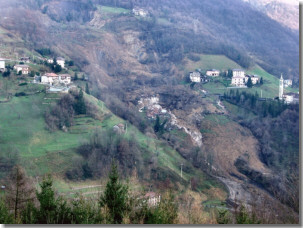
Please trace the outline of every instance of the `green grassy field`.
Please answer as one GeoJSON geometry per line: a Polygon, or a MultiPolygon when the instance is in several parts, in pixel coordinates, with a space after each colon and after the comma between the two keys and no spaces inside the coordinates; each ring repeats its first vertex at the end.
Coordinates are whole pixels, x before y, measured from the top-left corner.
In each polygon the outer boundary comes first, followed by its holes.
{"type": "Polygon", "coordinates": [[[223,55],[199,55],[200,59],[200,60],[196,62],[189,60],[187,60],[187,64],[186,65],[185,70],[189,72],[190,71],[194,71],[194,70],[199,68],[203,70],[214,69],[221,70],[219,71],[226,70],[236,68],[241,68],[239,65],[225,56],[223,55]]]}
{"type": "MultiPolygon", "coordinates": [[[[49,132],[46,128],[46,124],[44,118],[44,114],[51,104],[56,102],[61,95],[55,94],[46,94],[42,92],[38,94],[20,97],[13,97],[8,103],[0,103],[0,141],[1,155],[9,157],[13,152],[18,154],[19,162],[26,170],[28,175],[35,177],[40,177],[47,173],[51,173],[56,178],[54,183],[59,193],[70,192],[75,196],[73,188],[79,186],[79,182],[67,181],[64,177],[65,172],[74,166],[73,161],[81,156],[76,153],[76,149],[85,142],[89,140],[90,136],[98,129],[110,129],[115,125],[119,123],[125,123],[125,121],[111,113],[101,101],[89,95],[85,95],[85,98],[96,107],[101,120],[96,119],[86,116],[76,116],[72,127],[66,132],[59,130],[55,132],[49,132]]],[[[209,180],[207,176],[200,170],[194,168],[191,163],[187,161],[175,150],[166,143],[157,139],[148,137],[141,132],[135,127],[128,123],[127,133],[123,136],[130,139],[134,137],[142,150],[142,155],[143,159],[148,159],[154,154],[158,154],[157,158],[160,169],[178,182],[187,185],[191,177],[198,176],[202,179],[206,177],[207,181],[201,183],[201,190],[220,186],[217,181],[209,180]],[[180,176],[180,165],[182,162],[188,171],[183,171],[183,177],[180,176]]],[[[18,89],[27,92],[37,85],[29,84],[26,87],[18,86],[19,80],[12,80],[10,83],[16,93],[18,89]]],[[[86,186],[93,184],[98,184],[102,180],[89,180],[81,182],[81,185],[86,186]]],[[[81,191],[85,193],[93,192],[97,189],[90,189],[81,191]]]]}
{"type": "Polygon", "coordinates": [[[129,9],[114,7],[102,6],[101,9],[102,12],[111,13],[119,14],[122,13],[129,13],[130,11],[129,9]]]}

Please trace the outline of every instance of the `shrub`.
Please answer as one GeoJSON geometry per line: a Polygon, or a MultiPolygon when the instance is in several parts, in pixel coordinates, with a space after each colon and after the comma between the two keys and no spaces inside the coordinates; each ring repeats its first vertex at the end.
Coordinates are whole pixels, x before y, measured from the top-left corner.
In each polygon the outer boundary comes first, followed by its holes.
{"type": "Polygon", "coordinates": [[[24,96],[28,95],[24,92],[19,92],[14,95],[17,97],[24,96]]]}

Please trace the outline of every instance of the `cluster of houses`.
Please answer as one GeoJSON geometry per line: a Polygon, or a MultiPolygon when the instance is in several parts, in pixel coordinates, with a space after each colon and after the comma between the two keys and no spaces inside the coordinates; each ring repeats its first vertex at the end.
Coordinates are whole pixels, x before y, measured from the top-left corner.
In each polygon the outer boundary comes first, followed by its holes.
{"type": "Polygon", "coordinates": [[[67,74],[61,74],[49,73],[45,73],[45,74],[41,76],[41,84],[54,85],[59,84],[63,84],[67,85],[71,83],[71,75],[67,74]]]}
{"type": "MultiPolygon", "coordinates": [[[[256,75],[249,75],[245,74],[245,71],[240,69],[234,69],[233,68],[232,73],[231,85],[237,87],[246,87],[246,85],[250,77],[252,84],[257,84],[259,81],[259,77],[256,75]]],[[[189,77],[191,82],[195,82],[198,83],[202,82],[206,82],[208,81],[208,77],[217,77],[220,75],[220,71],[215,69],[211,69],[206,71],[205,75],[201,74],[199,71],[191,72],[190,73],[189,77]]]]}
{"type": "Polygon", "coordinates": [[[284,93],[284,87],[289,87],[287,86],[292,85],[292,80],[287,79],[289,80],[284,80],[282,74],[281,75],[279,83],[279,100],[283,100],[285,103],[289,104],[294,103],[298,103],[299,101],[299,93],[284,93]],[[286,81],[286,83],[284,82],[286,81]]]}
{"type": "Polygon", "coordinates": [[[253,85],[258,83],[259,81],[259,77],[256,75],[249,75],[245,74],[245,71],[240,69],[233,69],[232,72],[232,78],[231,85],[238,87],[245,87],[250,77],[253,85]]]}
{"type": "MultiPolygon", "coordinates": [[[[63,70],[65,67],[65,59],[61,57],[60,57],[56,58],[56,60],[57,64],[61,66],[63,70]]],[[[47,62],[51,64],[55,63],[54,62],[54,59],[47,59],[47,62]]]]}
{"type": "Polygon", "coordinates": [[[60,74],[50,73],[46,73],[41,76],[35,76],[34,79],[33,83],[37,83],[41,84],[48,85],[48,87],[47,92],[54,93],[67,93],[71,87],[71,75],[67,74],[60,74]]]}
{"type": "Polygon", "coordinates": [[[148,15],[148,11],[138,7],[134,7],[132,11],[135,16],[147,17],[148,15]]]}
{"type": "Polygon", "coordinates": [[[207,70],[205,75],[201,74],[200,71],[199,69],[199,71],[191,72],[190,73],[189,77],[191,82],[195,82],[197,83],[204,82],[202,83],[208,82],[208,77],[218,77],[220,75],[220,71],[215,69],[210,69],[212,70],[207,70]]]}
{"type": "Polygon", "coordinates": [[[161,195],[154,192],[147,192],[144,196],[144,198],[147,202],[148,206],[152,207],[156,206],[160,203],[161,199],[161,195]]]}
{"type": "Polygon", "coordinates": [[[168,111],[162,107],[159,103],[159,97],[158,97],[154,96],[156,97],[145,98],[141,98],[138,102],[139,112],[143,112],[144,109],[146,112],[147,117],[150,119],[154,119],[157,117],[155,116],[161,115],[166,116],[168,113],[168,111]]]}
{"type": "MultiPolygon", "coordinates": [[[[21,57],[20,60],[22,64],[18,64],[14,66],[14,70],[16,70],[17,74],[27,75],[31,73],[29,65],[23,64],[26,63],[30,63],[30,57],[21,57]]],[[[56,60],[57,64],[61,66],[63,70],[65,67],[65,59],[61,57],[58,57],[56,60]]],[[[5,70],[5,62],[9,60],[2,58],[0,58],[0,72],[4,72],[5,70]]],[[[54,61],[53,59],[47,59],[46,61],[51,64],[55,62],[54,61]]]]}

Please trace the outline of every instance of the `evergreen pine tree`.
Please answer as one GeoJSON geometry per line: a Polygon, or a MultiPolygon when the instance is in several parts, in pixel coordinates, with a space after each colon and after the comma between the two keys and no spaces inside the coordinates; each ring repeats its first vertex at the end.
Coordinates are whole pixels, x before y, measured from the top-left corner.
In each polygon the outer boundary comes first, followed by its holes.
{"type": "Polygon", "coordinates": [[[53,182],[51,176],[47,176],[49,177],[43,179],[42,183],[40,185],[41,190],[40,192],[36,191],[37,198],[40,203],[40,207],[38,213],[38,223],[43,224],[52,224],[56,223],[57,206],[55,197],[55,193],[53,187],[53,182]]]}
{"type": "Polygon", "coordinates": [[[61,65],[55,65],[54,68],[55,73],[57,73],[61,72],[62,68],[61,65]]]}
{"type": "Polygon", "coordinates": [[[261,77],[260,80],[260,85],[263,85],[263,77],[261,77]]]}
{"type": "Polygon", "coordinates": [[[74,81],[78,80],[78,74],[76,72],[74,76],[74,81]]]}
{"type": "Polygon", "coordinates": [[[252,88],[253,84],[251,78],[249,77],[247,82],[247,86],[248,88],[252,88]]]}
{"type": "Polygon", "coordinates": [[[87,94],[91,94],[90,93],[89,87],[87,82],[86,85],[85,91],[87,94]]]}
{"type": "Polygon", "coordinates": [[[158,115],[156,117],[156,122],[154,126],[154,130],[156,133],[159,132],[160,128],[160,119],[158,115]]]}
{"type": "Polygon", "coordinates": [[[74,109],[77,114],[86,114],[86,105],[85,103],[82,89],[81,88],[78,97],[77,95],[77,100],[74,106],[74,109]]]}
{"type": "Polygon", "coordinates": [[[232,70],[229,69],[227,75],[228,78],[232,78],[232,70]]]}
{"type": "Polygon", "coordinates": [[[114,161],[112,164],[111,170],[109,174],[109,180],[107,183],[106,188],[103,195],[100,198],[100,199],[99,203],[101,207],[106,207],[109,211],[109,222],[115,224],[121,224],[125,215],[128,210],[128,188],[127,186],[122,184],[119,180],[119,176],[116,163],[114,161]]]}

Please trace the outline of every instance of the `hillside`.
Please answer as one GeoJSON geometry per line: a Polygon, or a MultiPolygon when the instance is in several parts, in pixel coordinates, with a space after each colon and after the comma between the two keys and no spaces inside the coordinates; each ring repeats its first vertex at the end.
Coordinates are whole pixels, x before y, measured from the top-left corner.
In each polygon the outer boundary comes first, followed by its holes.
{"type": "Polygon", "coordinates": [[[242,0],[246,2],[247,2],[257,9],[266,14],[271,18],[277,21],[283,25],[290,28],[294,30],[298,30],[299,28],[299,22],[298,18],[299,12],[299,1],[297,0],[262,0],[264,1],[256,0],[242,0]]]}
{"type": "Polygon", "coordinates": [[[153,191],[163,193],[171,189],[176,196],[180,206],[194,199],[208,221],[213,221],[216,208],[227,209],[233,214],[233,208],[241,204],[249,208],[257,205],[268,210],[262,221],[277,223],[296,222],[298,209],[296,194],[298,169],[298,105],[284,103],[276,99],[279,89],[279,78],[282,72],[285,79],[293,79],[293,85],[285,89],[285,93],[298,93],[299,70],[298,65],[298,31],[288,28],[242,0],[214,1],[198,0],[176,1],[72,0],[41,0],[9,1],[0,0],[2,4],[0,23],[0,58],[6,58],[6,72],[0,74],[0,156],[1,182],[15,164],[21,164],[29,176],[34,177],[36,186],[45,174],[51,173],[55,179],[55,186],[60,194],[73,198],[79,193],[96,198],[103,191],[112,159],[118,160],[120,176],[130,183],[132,190],[139,192],[153,191]],[[64,57],[66,68],[58,71],[70,74],[74,88],[67,94],[47,93],[45,86],[31,83],[33,76],[57,71],[47,60],[64,57]],[[236,88],[231,85],[230,70],[235,68],[244,69],[245,73],[257,75],[264,81],[249,88],[236,88]],[[208,81],[201,83],[189,82],[189,73],[198,70],[203,74],[210,69],[219,69],[221,74],[217,77],[208,77],[208,81]],[[29,76],[19,75],[12,66],[21,62],[20,57],[30,57],[29,66],[32,72],[29,76]],[[148,16],[134,15],[132,9],[140,7],[148,16]],[[294,183],[294,190],[289,190],[289,182],[294,183]],[[290,165],[295,169],[288,169],[290,165]]]}
{"type": "MultiPolygon", "coordinates": [[[[87,102],[95,105],[97,113],[98,119],[95,119],[88,116],[76,116],[72,127],[66,132],[61,131],[49,132],[46,128],[44,117],[44,113],[50,106],[58,101],[60,95],[41,92],[37,94],[20,97],[14,97],[8,102],[0,103],[1,117],[1,131],[6,133],[1,135],[1,160],[6,161],[6,165],[2,163],[1,167],[3,178],[9,166],[18,163],[24,167],[29,175],[38,179],[46,173],[51,173],[56,177],[54,185],[58,184],[60,192],[73,192],[74,187],[84,186],[82,187],[100,183],[102,180],[95,179],[94,181],[88,180],[86,182],[68,181],[65,176],[66,172],[75,167],[75,163],[81,162],[81,156],[76,152],[78,147],[89,140],[95,132],[101,129],[107,130],[111,130],[114,125],[125,122],[125,121],[111,113],[102,102],[89,95],[84,95],[87,102]],[[16,143],[11,144],[12,140],[16,143]]],[[[165,176],[169,177],[173,181],[174,185],[184,188],[189,184],[189,180],[193,177],[199,176],[199,181],[198,185],[201,192],[208,198],[213,199],[208,189],[217,188],[218,184],[215,180],[209,179],[208,175],[195,168],[172,148],[161,141],[145,136],[135,127],[129,124],[127,132],[123,137],[128,138],[133,136],[139,146],[144,153],[142,158],[148,167],[159,169],[159,173],[155,183],[155,188],[160,188],[161,182],[166,180],[165,176]],[[184,163],[183,177],[181,179],[179,164],[184,163]],[[154,152],[156,148],[157,156],[155,157],[154,152]],[[151,163],[149,159],[156,160],[151,163]]],[[[18,87],[18,80],[10,79],[11,83],[16,86],[15,92],[25,91],[26,93],[37,89],[35,85],[29,84],[26,88],[18,87]]],[[[144,173],[139,174],[141,184],[150,183],[149,171],[145,169],[144,173]]],[[[7,83],[7,79],[1,79],[2,84],[7,83]]],[[[139,165],[136,169],[140,170],[139,165]]]]}

